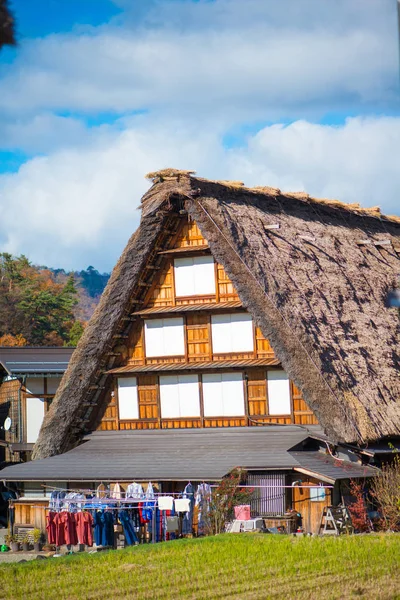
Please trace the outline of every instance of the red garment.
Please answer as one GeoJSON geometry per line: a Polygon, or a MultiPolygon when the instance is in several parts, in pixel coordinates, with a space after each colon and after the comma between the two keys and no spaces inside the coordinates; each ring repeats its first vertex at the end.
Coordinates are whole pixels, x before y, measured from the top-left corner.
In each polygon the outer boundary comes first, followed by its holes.
{"type": "Polygon", "coordinates": [[[56,525],[54,519],[57,514],[57,513],[51,511],[47,514],[46,519],[46,526],[48,542],[50,544],[56,544],[56,525]]]}
{"type": "MultiPolygon", "coordinates": [[[[59,518],[60,528],[63,532],[65,542],[62,543],[69,545],[75,545],[78,543],[76,525],[74,515],[66,511],[59,512],[59,518]]],[[[62,545],[61,543],[56,545],[62,545]]]]}
{"type": "Polygon", "coordinates": [[[90,513],[86,512],[79,512],[74,515],[75,518],[77,535],[79,544],[84,544],[88,546],[93,546],[93,517],[90,513]]]}
{"type": "Polygon", "coordinates": [[[61,513],[56,513],[53,520],[54,521],[55,531],[55,542],[56,546],[60,546],[65,544],[66,543],[65,538],[64,526],[62,521],[61,520],[61,513]]]}

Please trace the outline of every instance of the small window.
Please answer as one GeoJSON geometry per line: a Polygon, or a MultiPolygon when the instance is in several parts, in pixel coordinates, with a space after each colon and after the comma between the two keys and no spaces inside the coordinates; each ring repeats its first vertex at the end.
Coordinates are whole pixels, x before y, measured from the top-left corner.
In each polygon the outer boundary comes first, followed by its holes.
{"type": "Polygon", "coordinates": [[[326,497],[326,493],[325,488],[318,486],[320,487],[311,487],[310,490],[310,501],[318,502],[325,501],[326,497]]]}
{"type": "Polygon", "coordinates": [[[241,373],[224,373],[220,374],[203,374],[202,383],[204,406],[204,416],[208,417],[223,416],[244,416],[245,412],[244,401],[243,378],[241,373]]]}
{"type": "Polygon", "coordinates": [[[145,335],[146,357],[175,356],[183,356],[185,353],[183,318],[171,318],[167,319],[154,319],[145,321],[145,335]]]}
{"type": "Polygon", "coordinates": [[[200,404],[198,375],[180,375],[178,376],[160,376],[160,392],[161,414],[162,418],[200,417],[200,404]]]}
{"type": "Polygon", "coordinates": [[[41,398],[31,397],[26,397],[26,443],[34,443],[37,441],[43,420],[45,412],[45,400],[41,398]]]}
{"type": "Polygon", "coordinates": [[[269,370],[267,374],[268,397],[269,413],[271,415],[287,415],[291,414],[290,383],[287,375],[284,370],[269,370]]]}
{"type": "Polygon", "coordinates": [[[181,297],[199,295],[215,295],[216,291],[215,284],[215,275],[214,260],[212,256],[200,256],[196,257],[192,257],[175,259],[174,264],[175,292],[177,297],[181,297]]]}
{"type": "Polygon", "coordinates": [[[254,352],[253,323],[250,313],[234,313],[228,314],[212,315],[211,319],[212,329],[212,335],[213,353],[254,352]]]}
{"type": "Polygon", "coordinates": [[[138,404],[137,377],[118,378],[118,394],[119,416],[120,420],[138,419],[139,417],[138,404]]]}

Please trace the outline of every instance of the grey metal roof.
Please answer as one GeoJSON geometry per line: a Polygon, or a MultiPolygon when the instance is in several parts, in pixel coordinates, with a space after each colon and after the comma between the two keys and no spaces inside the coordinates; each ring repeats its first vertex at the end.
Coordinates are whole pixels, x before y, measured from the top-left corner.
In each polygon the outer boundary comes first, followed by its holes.
{"type": "Polygon", "coordinates": [[[0,366],[10,375],[19,376],[28,375],[51,374],[63,374],[67,368],[71,356],[75,348],[69,347],[0,347],[0,366]]]}
{"type": "Polygon", "coordinates": [[[315,473],[324,478],[333,482],[340,479],[361,478],[374,476],[380,473],[378,469],[347,460],[337,459],[331,456],[318,451],[297,451],[289,453],[298,463],[294,470],[302,471],[307,471],[311,473],[315,473]]]}
{"type": "MultiPolygon", "coordinates": [[[[301,466],[300,452],[288,452],[318,431],[319,427],[275,426],[265,427],[244,427],[220,429],[198,429],[96,432],[86,437],[81,445],[62,455],[5,468],[0,474],[0,479],[11,481],[37,480],[42,481],[106,481],[151,480],[156,481],[177,480],[218,480],[235,467],[239,466],[251,470],[286,470],[301,466]]],[[[322,460],[318,465],[325,472],[327,467],[322,460]]],[[[340,467],[337,474],[343,475],[340,467]]],[[[303,452],[308,455],[316,453],[303,452]]]]}

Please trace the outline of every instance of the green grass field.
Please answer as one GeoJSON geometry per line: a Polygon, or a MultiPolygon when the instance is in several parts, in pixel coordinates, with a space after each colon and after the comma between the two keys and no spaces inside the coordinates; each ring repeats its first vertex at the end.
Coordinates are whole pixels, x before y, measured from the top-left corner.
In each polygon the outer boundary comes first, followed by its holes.
{"type": "Polygon", "coordinates": [[[335,538],[300,538],[287,536],[242,534],[236,535],[225,534],[218,537],[178,541],[95,554],[76,555],[21,564],[5,564],[0,567],[0,599],[50,599],[60,600],[133,598],[138,599],[259,599],[347,599],[351,598],[386,599],[400,598],[400,536],[395,534],[354,536],[335,538]]]}

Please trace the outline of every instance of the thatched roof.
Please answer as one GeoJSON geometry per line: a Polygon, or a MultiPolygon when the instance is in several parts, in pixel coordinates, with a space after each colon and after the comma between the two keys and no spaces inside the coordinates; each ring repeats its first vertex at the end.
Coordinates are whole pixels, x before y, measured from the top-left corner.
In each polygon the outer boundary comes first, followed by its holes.
{"type": "Polygon", "coordinates": [[[222,264],[235,286],[243,304],[251,313],[291,378],[302,391],[304,397],[332,441],[365,443],[386,436],[400,435],[399,321],[397,311],[384,306],[387,293],[395,285],[400,269],[400,218],[382,216],[377,208],[367,209],[334,201],[314,199],[303,193],[284,193],[274,188],[249,189],[237,183],[209,181],[195,177],[189,172],[170,170],[152,174],[155,183],[142,199],[142,217],[140,226],[129,242],[112,275],[100,302],[75,352],[42,428],[33,457],[41,458],[64,451],[72,445],[79,434],[74,428],[82,427],[82,403],[95,403],[100,392],[93,387],[106,385],[107,377],[104,373],[113,364],[110,354],[118,335],[127,325],[126,317],[141,301],[137,284],[145,275],[143,269],[156,243],[162,245],[163,236],[167,235],[169,219],[183,209],[196,221],[216,260],[222,264]]]}
{"type": "Polygon", "coordinates": [[[8,6],[8,0],[0,0],[0,48],[5,45],[15,45],[16,41],[15,39],[14,24],[14,20],[8,6]]]}

